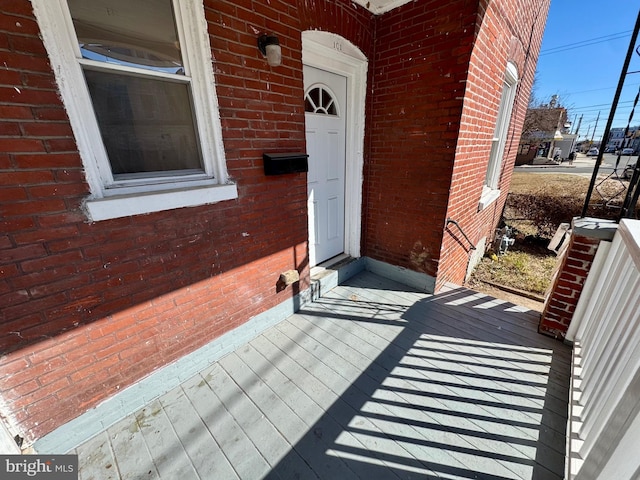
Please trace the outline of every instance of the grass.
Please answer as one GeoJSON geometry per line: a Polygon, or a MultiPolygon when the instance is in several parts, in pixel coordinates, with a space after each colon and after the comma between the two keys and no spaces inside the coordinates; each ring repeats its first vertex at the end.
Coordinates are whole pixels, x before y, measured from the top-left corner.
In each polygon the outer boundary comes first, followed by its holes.
{"type": "Polygon", "coordinates": [[[479,282],[485,282],[509,287],[541,296],[547,291],[558,258],[552,252],[541,254],[532,253],[526,249],[524,251],[516,250],[509,250],[503,255],[498,256],[494,255],[486,256],[477,267],[469,283],[472,288],[477,287],[479,282]]]}

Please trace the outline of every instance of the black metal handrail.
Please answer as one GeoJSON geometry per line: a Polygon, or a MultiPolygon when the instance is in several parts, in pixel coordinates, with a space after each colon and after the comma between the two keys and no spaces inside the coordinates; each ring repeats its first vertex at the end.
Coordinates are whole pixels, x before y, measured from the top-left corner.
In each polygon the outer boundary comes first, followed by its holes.
{"type": "Polygon", "coordinates": [[[462,235],[467,241],[470,245],[470,249],[472,250],[476,250],[476,248],[472,242],[469,238],[465,233],[462,228],[457,221],[454,220],[450,218],[448,218],[446,222],[446,228],[450,223],[455,225],[458,229],[462,235]]]}

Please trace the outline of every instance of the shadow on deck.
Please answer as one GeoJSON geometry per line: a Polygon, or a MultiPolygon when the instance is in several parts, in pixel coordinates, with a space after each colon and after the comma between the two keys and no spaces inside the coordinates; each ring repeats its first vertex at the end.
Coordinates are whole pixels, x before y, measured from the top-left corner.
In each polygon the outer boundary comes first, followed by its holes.
{"type": "Polygon", "coordinates": [[[203,478],[396,479],[421,478],[508,479],[563,479],[570,348],[536,333],[538,314],[463,288],[453,288],[436,296],[423,293],[364,271],[172,391],[79,447],[81,478],[203,478]]]}

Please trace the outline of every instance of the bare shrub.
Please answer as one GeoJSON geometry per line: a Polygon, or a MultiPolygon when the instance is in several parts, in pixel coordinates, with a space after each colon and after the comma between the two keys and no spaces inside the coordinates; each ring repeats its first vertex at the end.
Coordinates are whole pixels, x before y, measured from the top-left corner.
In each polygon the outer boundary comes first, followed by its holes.
{"type": "Polygon", "coordinates": [[[570,222],[572,218],[580,214],[581,206],[571,199],[566,197],[558,197],[545,194],[526,194],[510,193],[505,210],[505,219],[507,224],[513,224],[516,229],[527,235],[551,238],[561,223],[570,222]]]}
{"type": "MultiPolygon", "coordinates": [[[[508,197],[504,213],[504,222],[525,235],[550,239],[561,223],[569,223],[575,217],[581,214],[590,179],[573,175],[525,174],[514,174],[511,191],[508,197]]],[[[619,214],[624,195],[621,182],[609,178],[593,192],[587,214],[598,218],[615,219],[619,214]]]]}

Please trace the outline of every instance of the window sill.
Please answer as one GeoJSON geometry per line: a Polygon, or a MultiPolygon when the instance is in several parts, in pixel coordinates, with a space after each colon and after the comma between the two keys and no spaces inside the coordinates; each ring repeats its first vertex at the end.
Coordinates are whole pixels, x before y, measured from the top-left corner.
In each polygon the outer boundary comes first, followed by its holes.
{"type": "Polygon", "coordinates": [[[90,221],[99,221],[187,207],[191,207],[213,203],[238,198],[237,188],[236,184],[213,185],[157,191],[140,194],[129,194],[97,199],[90,199],[85,202],[86,212],[90,221]]]}
{"type": "Polygon", "coordinates": [[[478,207],[478,212],[483,210],[498,199],[500,195],[500,189],[492,189],[484,185],[483,190],[478,207]]]}

